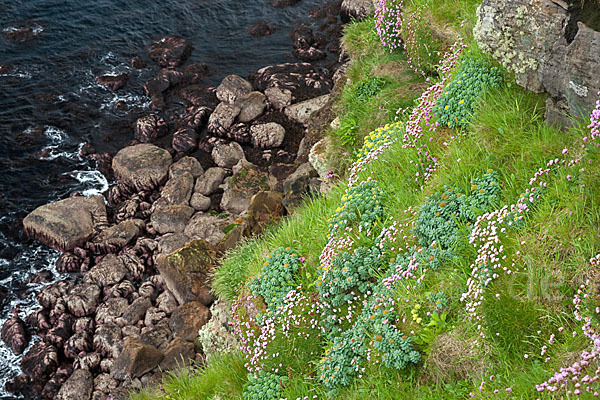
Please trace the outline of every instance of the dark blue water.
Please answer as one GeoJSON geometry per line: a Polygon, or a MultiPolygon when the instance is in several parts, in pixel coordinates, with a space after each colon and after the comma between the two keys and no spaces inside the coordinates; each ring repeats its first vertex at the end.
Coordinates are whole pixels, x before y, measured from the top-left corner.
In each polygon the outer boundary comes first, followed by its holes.
{"type": "MultiPolygon", "coordinates": [[[[59,278],[53,268],[58,253],[25,238],[21,228],[22,217],[38,206],[68,196],[76,191],[88,194],[104,192],[109,183],[90,163],[78,155],[82,143],[89,142],[99,151],[117,151],[133,138],[131,123],[145,111],[150,99],[144,96],[141,87],[159,68],[151,65],[142,71],[130,68],[131,57],[144,56],[152,40],[168,34],[186,38],[195,46],[189,63],[197,61],[207,64],[212,72],[209,83],[216,84],[227,74],[234,73],[244,76],[266,65],[292,61],[290,31],[298,21],[309,21],[308,10],[322,5],[324,0],[303,0],[297,5],[281,9],[271,7],[267,0],[0,0],[0,34],[26,24],[33,27],[34,39],[24,42],[13,42],[0,36],[0,64],[9,65],[11,70],[0,75],[0,285],[8,288],[8,297],[0,306],[0,325],[14,307],[19,306],[22,318],[35,306],[34,294],[40,285],[27,284],[30,274],[48,268],[59,278]],[[126,88],[115,93],[96,84],[95,79],[99,74],[129,72],[130,80],[126,88]],[[246,30],[258,20],[265,20],[277,30],[274,35],[254,39],[246,30]],[[119,99],[128,103],[125,110],[115,107],[119,99]]],[[[0,343],[0,399],[13,398],[3,391],[5,382],[17,373],[19,359],[0,343]]]]}

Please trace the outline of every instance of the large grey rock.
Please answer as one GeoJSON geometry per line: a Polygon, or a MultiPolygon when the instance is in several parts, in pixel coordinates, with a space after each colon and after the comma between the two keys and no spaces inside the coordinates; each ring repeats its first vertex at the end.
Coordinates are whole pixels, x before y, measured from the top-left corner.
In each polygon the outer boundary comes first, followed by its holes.
{"type": "Polygon", "coordinates": [[[288,106],[292,103],[292,91],[286,88],[270,87],[265,90],[265,94],[269,102],[276,110],[281,110],[288,106]]]}
{"type": "Polygon", "coordinates": [[[196,338],[200,329],[207,323],[210,318],[210,309],[197,300],[180,305],[173,313],[169,320],[169,326],[175,336],[188,341],[194,341],[196,338]]]}
{"type": "Polygon", "coordinates": [[[182,233],[169,233],[160,238],[158,246],[158,250],[159,254],[168,254],[173,252],[183,247],[186,243],[190,241],[190,237],[182,233]]]}
{"type": "Polygon", "coordinates": [[[173,177],[168,180],[161,192],[161,198],[166,204],[175,205],[189,205],[189,201],[193,191],[194,185],[194,178],[192,174],[188,172],[182,172],[173,177]]]}
{"type": "Polygon", "coordinates": [[[146,143],[150,142],[160,137],[162,137],[168,134],[168,126],[163,118],[155,114],[150,114],[139,118],[136,123],[134,136],[139,142],[146,143]]]}
{"type": "Polygon", "coordinates": [[[211,204],[211,200],[210,198],[199,193],[194,193],[191,198],[190,201],[190,206],[196,210],[197,211],[206,211],[210,208],[211,204]]]}
{"type": "Polygon", "coordinates": [[[61,387],[57,395],[56,400],[90,400],[94,386],[94,380],[90,371],[83,369],[76,369],[73,373],[65,382],[61,387]]]}
{"type": "Polygon", "coordinates": [[[237,119],[241,122],[249,122],[260,116],[264,111],[266,107],[266,96],[260,92],[254,91],[238,99],[235,104],[240,108],[240,112],[237,119]]]}
{"type": "MultiPolygon", "coordinates": [[[[156,265],[161,275],[165,281],[167,287],[180,304],[191,301],[199,301],[205,305],[209,305],[214,301],[214,297],[211,292],[211,275],[214,271],[214,260],[217,254],[209,243],[200,240],[196,240],[191,242],[183,248],[167,256],[158,257],[156,265]]],[[[159,308],[164,308],[164,306],[159,306],[159,308]]],[[[171,312],[174,310],[165,310],[171,312]]]]}
{"type": "Polygon", "coordinates": [[[377,0],[343,0],[341,6],[341,13],[340,15],[343,22],[346,23],[353,19],[357,20],[361,20],[375,12],[377,4],[377,0]]]}
{"type": "Polygon", "coordinates": [[[70,313],[77,317],[82,317],[93,314],[96,310],[100,299],[101,291],[100,287],[94,284],[82,283],[77,285],[71,290],[69,295],[66,298],[66,304],[70,313]]]}
{"type": "Polygon", "coordinates": [[[139,144],[137,145],[124,148],[118,152],[112,161],[112,167],[117,181],[137,190],[151,190],[163,183],[167,179],[169,168],[172,163],[172,158],[169,152],[156,146],[149,144],[139,144]]]}
{"type": "Polygon", "coordinates": [[[193,177],[195,179],[202,175],[204,171],[200,163],[196,158],[190,156],[186,156],[176,161],[178,162],[173,163],[169,169],[169,177],[170,179],[176,176],[186,173],[190,173],[193,177]]]}
{"type": "Polygon", "coordinates": [[[111,368],[111,376],[118,380],[132,379],[143,375],[158,366],[164,356],[157,348],[144,342],[137,338],[130,337],[125,340],[121,354],[115,360],[111,368]]]}
{"type": "Polygon", "coordinates": [[[251,133],[252,143],[254,147],[266,148],[279,147],[283,143],[285,136],[285,128],[279,124],[274,122],[254,125],[250,128],[251,133]]]}
{"type": "Polygon", "coordinates": [[[194,191],[206,196],[210,195],[217,191],[218,187],[220,186],[227,174],[226,170],[222,168],[218,167],[213,167],[208,169],[205,173],[196,180],[194,191]]]}
{"type": "Polygon", "coordinates": [[[143,225],[143,221],[139,220],[126,220],[101,231],[93,240],[88,243],[89,248],[98,253],[104,253],[115,252],[124,247],[140,234],[140,226],[143,225]]]}
{"type": "Polygon", "coordinates": [[[317,111],[321,110],[328,103],[330,99],[330,95],[326,94],[321,96],[298,103],[291,105],[286,108],[284,112],[287,117],[294,121],[302,124],[306,124],[309,120],[312,114],[317,111]]]}
{"type": "Polygon", "coordinates": [[[128,272],[121,259],[113,254],[108,254],[84,276],[84,283],[92,283],[101,287],[113,285],[124,279],[128,272]]]}
{"type": "Polygon", "coordinates": [[[24,230],[27,235],[38,240],[44,244],[61,251],[68,251],[82,245],[101,228],[107,225],[107,216],[103,196],[92,196],[90,197],[74,197],[47,204],[36,209],[26,216],[23,221],[24,230]]]}
{"type": "MultiPolygon", "coordinates": [[[[515,75],[518,84],[534,92],[548,91],[554,99],[549,105],[547,113],[554,120],[560,120],[559,114],[562,109],[567,109],[572,116],[588,116],[595,104],[600,86],[600,59],[597,55],[600,50],[600,33],[589,28],[581,22],[575,23],[569,19],[575,18],[574,13],[569,13],[567,3],[555,0],[484,0],[477,11],[478,21],[474,31],[474,36],[483,51],[489,53],[515,75]]],[[[563,117],[562,122],[567,124],[568,119],[563,117]]]]}
{"type": "Polygon", "coordinates": [[[210,116],[208,122],[208,131],[216,135],[223,137],[227,137],[227,131],[230,129],[241,110],[239,106],[223,102],[218,105],[210,116]]]}
{"type": "Polygon", "coordinates": [[[249,82],[237,75],[230,75],[225,77],[221,83],[217,88],[216,93],[217,98],[221,101],[226,103],[233,104],[237,99],[242,97],[246,95],[252,91],[252,86],[249,82]]]}
{"type": "Polygon", "coordinates": [[[216,165],[223,168],[231,168],[235,165],[242,159],[244,159],[244,154],[243,150],[239,144],[235,142],[232,142],[228,144],[217,144],[213,149],[211,155],[216,165]]]}
{"type": "Polygon", "coordinates": [[[194,209],[187,205],[165,205],[157,208],[151,215],[151,222],[156,231],[162,234],[174,232],[183,232],[188,222],[194,213],[194,209]]]}
{"type": "Polygon", "coordinates": [[[197,212],[189,222],[184,231],[184,233],[192,239],[199,240],[205,240],[213,245],[217,244],[226,234],[222,231],[232,222],[231,218],[226,218],[201,212],[197,212]]]}
{"type": "Polygon", "coordinates": [[[256,166],[242,159],[235,167],[236,172],[232,176],[226,183],[222,199],[220,205],[223,210],[233,214],[240,214],[247,210],[252,196],[260,191],[269,190],[270,188],[267,174],[263,172],[256,166]]]}

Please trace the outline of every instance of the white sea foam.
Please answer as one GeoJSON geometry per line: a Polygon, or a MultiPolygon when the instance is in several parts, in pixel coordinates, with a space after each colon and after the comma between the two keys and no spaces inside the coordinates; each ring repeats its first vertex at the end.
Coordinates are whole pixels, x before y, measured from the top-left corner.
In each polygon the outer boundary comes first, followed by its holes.
{"type": "Polygon", "coordinates": [[[81,193],[85,196],[99,195],[105,192],[109,187],[109,183],[105,176],[100,172],[96,170],[89,170],[85,171],[74,171],[69,174],[86,187],[81,193]]]}

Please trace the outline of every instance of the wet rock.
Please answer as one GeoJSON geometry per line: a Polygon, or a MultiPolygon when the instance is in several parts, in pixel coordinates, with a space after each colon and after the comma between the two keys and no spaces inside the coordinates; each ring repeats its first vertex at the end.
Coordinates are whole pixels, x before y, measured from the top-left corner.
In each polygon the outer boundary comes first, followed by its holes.
{"type": "Polygon", "coordinates": [[[192,207],[185,205],[166,205],[158,208],[154,211],[151,217],[151,221],[154,228],[158,232],[162,234],[174,232],[183,232],[188,222],[194,213],[195,212],[192,207]]]}
{"type": "Polygon", "coordinates": [[[118,326],[133,325],[144,319],[145,312],[152,306],[150,299],[145,297],[139,297],[130,304],[125,312],[121,317],[117,319],[118,326]]]}
{"type": "MultiPolygon", "coordinates": [[[[71,336],[66,342],[63,350],[66,357],[69,358],[74,359],[81,355],[84,355],[93,350],[92,340],[92,336],[86,331],[80,331],[71,336]]],[[[99,365],[100,360],[98,358],[97,364],[99,365]]]]}
{"type": "Polygon", "coordinates": [[[176,308],[178,304],[176,299],[174,295],[168,290],[166,290],[157,297],[156,304],[159,310],[163,311],[168,315],[172,314],[172,313],[176,308]]]}
{"type": "Polygon", "coordinates": [[[263,20],[258,22],[251,26],[248,30],[249,34],[255,37],[262,37],[270,35],[274,33],[275,32],[275,28],[271,27],[268,23],[268,22],[263,20]]]}
{"type": "Polygon", "coordinates": [[[300,25],[294,29],[291,35],[294,42],[294,46],[293,55],[300,60],[309,62],[321,60],[326,58],[326,53],[319,48],[326,46],[326,40],[319,40],[322,38],[318,35],[315,35],[311,29],[304,25],[300,25]]]}
{"type": "MultiPolygon", "coordinates": [[[[216,253],[211,245],[205,241],[195,240],[168,256],[158,257],[156,266],[164,280],[168,289],[180,304],[185,302],[197,300],[208,306],[214,301],[214,297],[211,292],[211,275],[214,271],[214,266],[213,261],[216,257],[216,253]]],[[[164,309],[166,305],[170,308],[164,311],[171,311],[171,305],[165,304],[157,303],[159,309],[164,309]]]]}
{"type": "Polygon", "coordinates": [[[95,328],[96,330],[93,339],[93,346],[95,351],[104,357],[109,358],[117,357],[120,353],[122,348],[122,338],[121,329],[116,324],[108,323],[95,328]]]}
{"type": "Polygon", "coordinates": [[[206,211],[210,208],[211,204],[211,200],[210,198],[199,193],[194,193],[191,198],[190,201],[190,206],[196,210],[197,211],[206,211]]]}
{"type": "Polygon", "coordinates": [[[39,294],[37,295],[37,299],[41,306],[47,309],[52,309],[58,300],[59,299],[69,293],[74,284],[73,282],[69,281],[60,281],[43,288],[39,294]]]}
{"type": "Polygon", "coordinates": [[[202,175],[204,171],[198,160],[195,157],[185,156],[176,162],[172,164],[169,170],[169,180],[177,176],[187,173],[191,174],[194,179],[195,179],[202,175]]]}
{"type": "Polygon", "coordinates": [[[174,133],[172,138],[171,145],[174,150],[179,153],[191,153],[195,151],[198,147],[200,136],[195,129],[189,127],[185,127],[179,129],[174,133]]]}
{"type": "Polygon", "coordinates": [[[115,360],[111,368],[111,377],[118,380],[122,380],[139,377],[150,371],[160,364],[163,358],[163,354],[155,347],[145,343],[141,340],[136,338],[127,338],[124,343],[122,352],[115,360]]]}
{"type": "Polygon", "coordinates": [[[253,147],[267,148],[278,147],[283,143],[285,135],[285,129],[280,125],[274,122],[269,123],[254,125],[250,128],[253,147]]]}
{"type": "Polygon", "coordinates": [[[96,312],[95,320],[99,325],[111,323],[116,323],[117,318],[121,317],[126,311],[128,309],[129,303],[127,299],[120,297],[114,297],[107,300],[99,305],[96,312]]]}
{"type": "Polygon", "coordinates": [[[182,79],[187,85],[196,84],[203,80],[206,76],[210,75],[209,67],[205,64],[198,62],[187,66],[183,71],[183,75],[182,79]]]}
{"type": "Polygon", "coordinates": [[[275,0],[270,3],[272,7],[281,8],[290,7],[288,6],[293,6],[300,2],[302,0],[275,0]]]}
{"type": "Polygon", "coordinates": [[[67,273],[80,272],[84,260],[74,254],[70,252],[65,252],[60,255],[56,263],[56,268],[58,272],[63,273],[67,273]]]}
{"type": "Polygon", "coordinates": [[[66,314],[62,314],[59,319],[59,322],[54,326],[45,334],[44,338],[44,342],[52,345],[59,349],[62,349],[67,341],[72,335],[72,318],[66,314]]]}
{"type": "Polygon", "coordinates": [[[168,180],[161,192],[161,198],[169,205],[188,205],[194,188],[194,177],[188,172],[184,172],[168,180]]]}
{"type": "Polygon", "coordinates": [[[164,357],[160,365],[161,371],[172,371],[184,367],[190,367],[195,356],[194,344],[179,337],[176,337],[164,351],[164,357]]]}
{"type": "Polygon", "coordinates": [[[143,60],[139,57],[135,57],[131,60],[131,64],[132,68],[137,69],[143,69],[147,66],[147,62],[143,60]]]}
{"type": "Polygon", "coordinates": [[[67,297],[66,300],[67,306],[69,310],[74,316],[79,317],[90,315],[95,312],[100,298],[101,291],[100,287],[94,284],[87,284],[83,283],[75,286],[67,297]]]}
{"type": "Polygon", "coordinates": [[[38,334],[50,329],[51,325],[49,319],[49,314],[47,309],[41,308],[29,314],[26,318],[27,323],[35,330],[38,334]]]}
{"type": "Polygon", "coordinates": [[[143,342],[153,346],[160,350],[164,352],[167,347],[174,337],[172,332],[167,324],[163,324],[153,327],[145,328],[147,331],[143,332],[140,338],[143,342]]]}
{"type": "Polygon", "coordinates": [[[327,74],[308,63],[287,63],[264,67],[255,73],[255,83],[259,90],[266,93],[267,88],[276,88],[289,90],[292,95],[292,102],[312,98],[329,93],[332,87],[332,83],[327,74]]]}
{"type": "Polygon", "coordinates": [[[342,2],[340,15],[343,23],[349,23],[352,19],[357,20],[361,20],[375,12],[377,2],[372,0],[343,0],[342,2]]]}
{"type": "Polygon", "coordinates": [[[230,128],[226,133],[225,137],[230,140],[234,141],[238,143],[250,143],[251,139],[250,132],[250,126],[245,123],[237,123],[230,127],[230,128]]]}
{"type": "Polygon", "coordinates": [[[199,301],[194,301],[182,304],[175,310],[169,320],[169,327],[176,337],[189,341],[194,341],[200,328],[206,324],[210,318],[210,313],[209,309],[199,301]]]}
{"type": "Polygon", "coordinates": [[[212,110],[216,107],[219,102],[216,96],[216,89],[212,87],[208,87],[200,85],[189,85],[191,86],[186,86],[179,90],[179,95],[193,106],[196,107],[207,107],[212,110]]]}
{"type": "Polygon", "coordinates": [[[89,370],[79,369],[74,371],[67,381],[63,384],[58,393],[56,400],[90,400],[94,385],[93,377],[89,370]]]}
{"type": "Polygon", "coordinates": [[[230,213],[237,214],[243,213],[248,207],[252,196],[262,190],[270,190],[266,173],[262,172],[258,167],[248,162],[241,161],[235,166],[238,170],[226,183],[224,193],[220,205],[222,209],[230,213]]]}
{"type": "Polygon", "coordinates": [[[143,223],[141,221],[127,220],[104,230],[91,241],[88,245],[88,247],[97,253],[103,253],[116,252],[124,247],[140,234],[140,230],[139,226],[143,223]]]}
{"type": "Polygon", "coordinates": [[[56,348],[43,342],[38,342],[32,346],[28,352],[24,355],[20,365],[23,372],[26,375],[33,381],[42,381],[50,377],[51,374],[55,371],[58,366],[58,353],[56,348]]]}
{"type": "Polygon", "coordinates": [[[294,104],[287,107],[284,112],[286,116],[292,120],[302,124],[306,124],[310,118],[312,114],[320,110],[327,105],[330,99],[330,95],[324,95],[316,98],[311,99],[304,101],[300,103],[294,104]]]}
{"type": "Polygon", "coordinates": [[[24,230],[27,235],[38,240],[44,244],[61,251],[68,251],[84,244],[90,237],[107,224],[107,215],[103,196],[92,196],[90,197],[73,197],[47,204],[36,209],[26,216],[23,222],[24,230]]]}
{"type": "Polygon", "coordinates": [[[181,82],[182,78],[182,73],[174,70],[166,69],[162,69],[150,80],[145,84],[143,88],[146,94],[154,98],[153,101],[164,102],[163,96],[166,91],[173,86],[174,86],[181,82]]]}
{"type": "Polygon", "coordinates": [[[163,118],[155,114],[150,114],[139,118],[136,122],[134,136],[136,140],[143,143],[147,143],[164,136],[168,135],[168,126],[163,118]]]}
{"type": "Polygon", "coordinates": [[[101,287],[113,285],[124,279],[128,272],[128,271],[123,264],[120,258],[112,254],[108,254],[95,266],[86,274],[83,281],[86,283],[92,283],[101,287]]]}
{"type": "Polygon", "coordinates": [[[241,122],[249,122],[260,116],[264,112],[266,105],[266,96],[260,92],[255,91],[249,93],[238,99],[235,103],[241,110],[238,116],[238,120],[241,122]]]}
{"type": "Polygon", "coordinates": [[[113,159],[112,165],[115,177],[118,182],[137,190],[150,190],[158,186],[164,182],[168,174],[169,167],[172,163],[172,156],[165,150],[150,144],[138,144],[138,145],[127,147],[119,151],[113,159]]]}
{"type": "Polygon", "coordinates": [[[43,30],[43,28],[41,24],[35,21],[29,20],[23,22],[3,29],[2,34],[5,39],[15,42],[25,42],[30,41],[36,38],[43,30]]]}
{"type": "Polygon", "coordinates": [[[235,348],[237,341],[232,331],[230,322],[232,321],[231,308],[227,303],[219,299],[210,307],[211,319],[199,330],[198,339],[204,354],[209,358],[220,353],[225,351],[231,347],[235,348]]]}
{"type": "Polygon", "coordinates": [[[208,130],[209,132],[222,137],[226,137],[228,129],[232,126],[236,118],[239,114],[241,110],[237,105],[221,102],[215,109],[208,119],[208,130]]]}
{"type": "Polygon", "coordinates": [[[22,354],[28,345],[30,339],[30,335],[26,328],[24,321],[18,316],[18,315],[14,315],[6,320],[1,329],[0,335],[5,344],[16,354],[22,354]]]}
{"type": "Polygon", "coordinates": [[[83,354],[75,358],[72,366],[76,369],[83,369],[91,371],[94,371],[98,369],[102,360],[100,355],[94,352],[91,353],[83,354]]]}
{"type": "Polygon", "coordinates": [[[0,75],[2,75],[10,73],[12,70],[12,66],[5,64],[0,64],[0,75]]]}
{"type": "Polygon", "coordinates": [[[285,209],[283,205],[283,197],[281,193],[270,191],[262,191],[252,196],[247,212],[248,216],[247,222],[249,230],[254,234],[260,234],[264,227],[276,223],[285,213],[285,209]]]}
{"type": "Polygon", "coordinates": [[[310,163],[304,163],[298,167],[298,169],[283,182],[283,187],[285,199],[283,203],[288,210],[301,202],[304,195],[308,193],[310,180],[318,175],[317,173],[310,163]]]}
{"type": "Polygon", "coordinates": [[[213,245],[217,244],[225,235],[224,230],[232,222],[231,218],[225,218],[209,214],[198,212],[194,216],[189,222],[185,229],[184,233],[192,239],[205,240],[213,245]]]}
{"type": "Polygon", "coordinates": [[[216,95],[219,100],[226,103],[231,104],[235,103],[237,99],[241,98],[248,94],[252,91],[252,86],[249,82],[237,75],[230,75],[226,76],[216,90],[216,95]]]}
{"type": "Polygon", "coordinates": [[[187,110],[187,114],[180,120],[180,125],[190,128],[196,131],[196,132],[200,132],[204,126],[207,122],[211,113],[213,112],[214,108],[205,106],[201,106],[197,107],[193,107],[187,110]]]}
{"type": "Polygon", "coordinates": [[[125,73],[117,75],[104,75],[97,77],[97,83],[106,87],[114,91],[118,90],[124,87],[127,83],[129,79],[129,75],[125,73]]]}
{"type": "Polygon", "coordinates": [[[286,88],[270,87],[265,90],[265,94],[269,102],[275,109],[279,110],[283,109],[292,103],[292,92],[286,88]]]}
{"type": "Polygon", "coordinates": [[[194,191],[201,194],[205,196],[209,196],[217,191],[218,187],[220,186],[227,174],[225,169],[218,167],[208,168],[204,174],[197,179],[195,184],[194,191]]]}
{"type": "MultiPolygon", "coordinates": [[[[28,277],[27,283],[38,284],[42,283],[46,283],[52,281],[54,275],[53,275],[52,271],[47,270],[43,270],[33,274],[29,279],[28,277]]],[[[2,303],[2,289],[0,286],[0,306],[2,303]]]]}
{"type": "Polygon", "coordinates": [[[183,64],[189,57],[193,49],[192,47],[185,39],[168,36],[156,42],[151,47],[148,56],[161,67],[177,67],[183,64]]]}
{"type": "Polygon", "coordinates": [[[239,144],[235,142],[232,142],[228,144],[219,144],[214,147],[211,154],[213,160],[217,166],[224,168],[231,168],[237,164],[240,160],[245,158],[243,150],[239,144]]]}

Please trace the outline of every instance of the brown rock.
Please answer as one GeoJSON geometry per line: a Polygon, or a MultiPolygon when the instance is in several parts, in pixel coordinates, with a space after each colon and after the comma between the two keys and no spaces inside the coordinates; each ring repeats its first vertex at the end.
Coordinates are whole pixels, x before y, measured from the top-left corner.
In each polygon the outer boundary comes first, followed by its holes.
{"type": "Polygon", "coordinates": [[[252,91],[252,86],[249,82],[237,75],[230,75],[225,77],[221,83],[217,88],[216,95],[219,100],[226,103],[233,104],[237,99],[242,97],[248,94],[252,91]]]}
{"type": "Polygon", "coordinates": [[[140,232],[138,224],[133,220],[127,220],[104,230],[94,238],[92,242],[87,245],[97,252],[101,252],[105,253],[117,251],[125,246],[135,238],[140,232]]]}
{"type": "Polygon", "coordinates": [[[207,323],[210,318],[210,309],[197,300],[180,305],[173,313],[169,320],[169,326],[176,337],[182,338],[183,340],[192,341],[196,339],[199,329],[207,323]]]}
{"type": "Polygon", "coordinates": [[[188,222],[196,210],[187,205],[166,205],[158,208],[152,213],[151,218],[152,225],[156,231],[162,234],[174,232],[183,232],[188,222]]]}
{"type": "Polygon", "coordinates": [[[195,186],[194,191],[199,193],[205,196],[208,196],[216,192],[219,186],[223,181],[227,174],[225,169],[218,167],[214,167],[208,169],[204,174],[197,179],[195,186]]]}
{"type": "Polygon", "coordinates": [[[190,206],[196,210],[197,211],[206,211],[210,209],[211,204],[211,200],[210,198],[199,193],[194,193],[191,197],[190,202],[190,206]]]}
{"type": "Polygon", "coordinates": [[[172,156],[165,150],[150,144],[140,144],[133,146],[127,147],[119,151],[113,159],[112,164],[115,176],[117,181],[137,190],[150,190],[158,186],[164,182],[167,177],[170,165],[172,164],[172,156]]]}
{"type": "Polygon", "coordinates": [[[112,254],[108,254],[86,274],[83,281],[87,283],[92,283],[101,287],[113,285],[124,279],[128,272],[120,258],[112,254]]]}
{"type": "Polygon", "coordinates": [[[253,234],[260,234],[265,226],[276,223],[285,213],[285,209],[283,205],[283,197],[281,193],[270,191],[261,191],[252,196],[248,210],[248,227],[253,234]]]}
{"type": "Polygon", "coordinates": [[[235,166],[237,171],[227,182],[225,190],[220,204],[222,209],[233,214],[240,214],[246,210],[250,204],[251,197],[255,194],[262,190],[270,190],[268,182],[267,175],[256,166],[244,160],[235,166]]]}
{"type": "Polygon", "coordinates": [[[150,371],[160,364],[163,358],[163,354],[155,347],[145,343],[141,340],[136,338],[126,338],[123,346],[123,350],[120,355],[116,358],[111,368],[111,375],[114,379],[121,380],[139,377],[150,371]]]}
{"type": "Polygon", "coordinates": [[[161,197],[168,205],[188,205],[194,188],[194,178],[192,174],[188,172],[182,172],[168,180],[161,192],[161,197]]]}
{"type": "Polygon", "coordinates": [[[190,173],[193,177],[195,179],[202,175],[204,171],[198,160],[195,158],[190,156],[186,156],[176,161],[178,162],[173,163],[169,169],[169,179],[181,175],[185,173],[190,173]]]}
{"type": "Polygon", "coordinates": [[[73,373],[62,386],[58,393],[56,400],[90,400],[94,385],[93,375],[88,370],[82,369],[76,369],[73,373]]]}
{"type": "Polygon", "coordinates": [[[72,314],[77,317],[82,317],[93,314],[95,312],[100,299],[101,290],[100,287],[94,284],[81,283],[74,287],[66,298],[67,307],[72,314]]]}
{"type": "Polygon", "coordinates": [[[247,94],[237,100],[235,104],[240,108],[240,112],[237,119],[241,122],[249,122],[260,116],[264,111],[266,107],[266,96],[260,92],[255,91],[247,94]]]}
{"type": "Polygon", "coordinates": [[[90,197],[73,197],[39,207],[26,216],[23,222],[24,230],[27,235],[38,240],[44,244],[64,252],[82,245],[101,228],[107,224],[107,216],[103,196],[92,196],[90,197]]]}
{"type": "Polygon", "coordinates": [[[200,240],[204,240],[213,245],[219,242],[225,235],[224,229],[232,223],[232,218],[224,218],[214,215],[201,212],[197,212],[191,219],[185,229],[184,233],[191,239],[200,240]]]}
{"type": "Polygon", "coordinates": [[[185,367],[190,367],[195,356],[194,344],[179,337],[176,337],[164,351],[164,358],[160,364],[161,371],[170,371],[185,367]]]}

